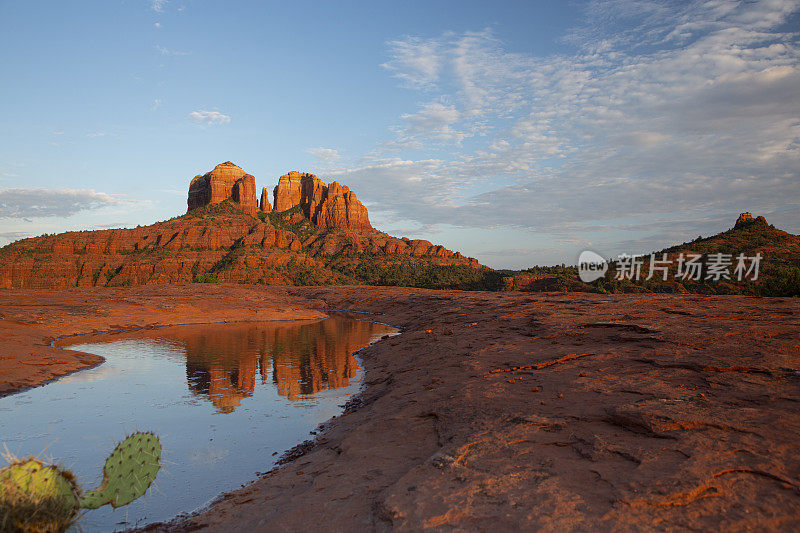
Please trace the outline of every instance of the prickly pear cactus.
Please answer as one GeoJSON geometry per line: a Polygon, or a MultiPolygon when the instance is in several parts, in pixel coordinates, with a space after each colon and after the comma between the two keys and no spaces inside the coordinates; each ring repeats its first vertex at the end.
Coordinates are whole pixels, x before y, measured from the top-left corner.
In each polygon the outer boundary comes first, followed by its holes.
{"type": "Polygon", "coordinates": [[[80,499],[79,504],[81,508],[95,509],[106,504],[110,504],[115,508],[128,504],[144,494],[155,478],[160,468],[161,445],[157,436],[149,432],[138,432],[129,436],[119,444],[106,461],[103,472],[103,479],[100,486],[88,492],[80,499]]]}
{"type": "Polygon", "coordinates": [[[79,490],[73,474],[56,466],[46,466],[40,461],[30,458],[13,462],[0,470],[0,531],[22,531],[26,532],[43,531],[61,532],[66,530],[75,518],[78,504],[79,490]]]}

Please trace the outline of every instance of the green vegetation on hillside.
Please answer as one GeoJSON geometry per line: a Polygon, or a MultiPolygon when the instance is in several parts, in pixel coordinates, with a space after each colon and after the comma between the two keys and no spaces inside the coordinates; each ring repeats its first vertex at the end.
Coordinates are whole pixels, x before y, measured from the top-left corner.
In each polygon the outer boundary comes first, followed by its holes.
{"type": "Polygon", "coordinates": [[[302,215],[301,205],[299,205],[284,211],[265,213],[259,212],[259,217],[262,221],[270,223],[275,228],[295,233],[300,238],[301,242],[306,240],[310,236],[316,232],[316,228],[313,223],[302,215]],[[295,220],[302,218],[299,222],[295,220]]]}
{"type": "Polygon", "coordinates": [[[612,261],[605,276],[591,283],[579,282],[577,266],[533,267],[516,273],[504,279],[504,288],[511,290],[546,291],[579,291],[609,293],[623,293],[642,292],[665,293],[728,294],[763,296],[800,296],[800,238],[762,223],[753,223],[742,227],[732,229],[710,237],[703,237],[653,253],[658,261],[666,254],[671,263],[666,281],[662,272],[656,271],[651,279],[647,279],[650,269],[650,254],[642,256],[639,279],[617,279],[620,266],[619,261],[612,261]],[[740,281],[734,273],[737,256],[753,257],[758,253],[762,255],[758,279],[754,281],[746,277],[740,281]],[[677,258],[682,254],[701,254],[700,279],[685,279],[677,274],[677,258]],[[707,279],[711,254],[729,254],[732,262],[729,279],[707,279]]]}
{"type": "Polygon", "coordinates": [[[442,265],[434,263],[430,259],[392,256],[391,255],[362,253],[353,261],[342,262],[332,261],[329,266],[357,282],[370,285],[393,286],[402,286],[437,289],[480,290],[499,290],[502,277],[500,272],[484,267],[477,268],[465,265],[442,265]]]}

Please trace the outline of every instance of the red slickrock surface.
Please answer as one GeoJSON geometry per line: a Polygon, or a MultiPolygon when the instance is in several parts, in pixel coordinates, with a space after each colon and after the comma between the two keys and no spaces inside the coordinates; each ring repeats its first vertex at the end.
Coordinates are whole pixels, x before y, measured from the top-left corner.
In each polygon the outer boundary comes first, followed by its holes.
{"type": "Polygon", "coordinates": [[[329,308],[374,312],[378,320],[403,327],[403,332],[360,351],[359,360],[365,368],[364,392],[312,440],[287,453],[282,465],[246,487],[228,494],[204,513],[173,524],[150,526],[154,531],[310,531],[322,524],[330,531],[537,531],[797,531],[800,527],[800,410],[800,303],[797,299],[686,295],[605,295],[578,293],[486,293],[379,287],[272,287],[194,284],[169,286],[51,291],[0,291],[0,377],[6,393],[96,361],[96,357],[48,346],[54,335],[177,322],[271,318],[275,315],[310,318],[329,308]]]}

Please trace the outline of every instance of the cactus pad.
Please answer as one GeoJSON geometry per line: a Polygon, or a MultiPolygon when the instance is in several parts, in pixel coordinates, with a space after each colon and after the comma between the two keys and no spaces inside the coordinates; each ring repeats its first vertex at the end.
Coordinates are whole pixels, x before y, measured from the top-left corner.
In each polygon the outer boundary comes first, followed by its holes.
{"type": "Polygon", "coordinates": [[[80,500],[80,508],[95,509],[106,504],[110,504],[115,508],[125,505],[142,496],[153,482],[160,468],[161,445],[158,437],[149,432],[138,432],[129,436],[119,444],[106,461],[103,471],[103,479],[101,485],[97,488],[87,492],[80,500]]]}
{"type": "Polygon", "coordinates": [[[20,461],[16,461],[0,470],[0,531],[65,531],[75,518],[78,504],[79,490],[73,474],[56,466],[46,466],[40,461],[31,458],[20,461]]]}

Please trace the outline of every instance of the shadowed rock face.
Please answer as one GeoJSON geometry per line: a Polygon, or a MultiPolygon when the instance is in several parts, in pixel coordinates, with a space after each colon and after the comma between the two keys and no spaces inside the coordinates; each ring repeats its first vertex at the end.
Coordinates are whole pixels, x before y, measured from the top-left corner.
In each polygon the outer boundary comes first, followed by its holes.
{"type": "Polygon", "coordinates": [[[347,186],[341,185],[335,180],[328,186],[314,174],[293,172],[280,177],[278,185],[274,190],[275,211],[279,212],[300,206],[304,216],[312,221],[319,228],[324,229],[338,227],[354,230],[372,230],[367,210],[352,191],[347,186]]]}
{"type": "Polygon", "coordinates": [[[255,178],[245,172],[239,167],[229,161],[218,165],[210,172],[197,176],[191,181],[187,201],[189,211],[201,207],[222,202],[229,199],[244,212],[255,216],[257,211],[255,178]]]}

